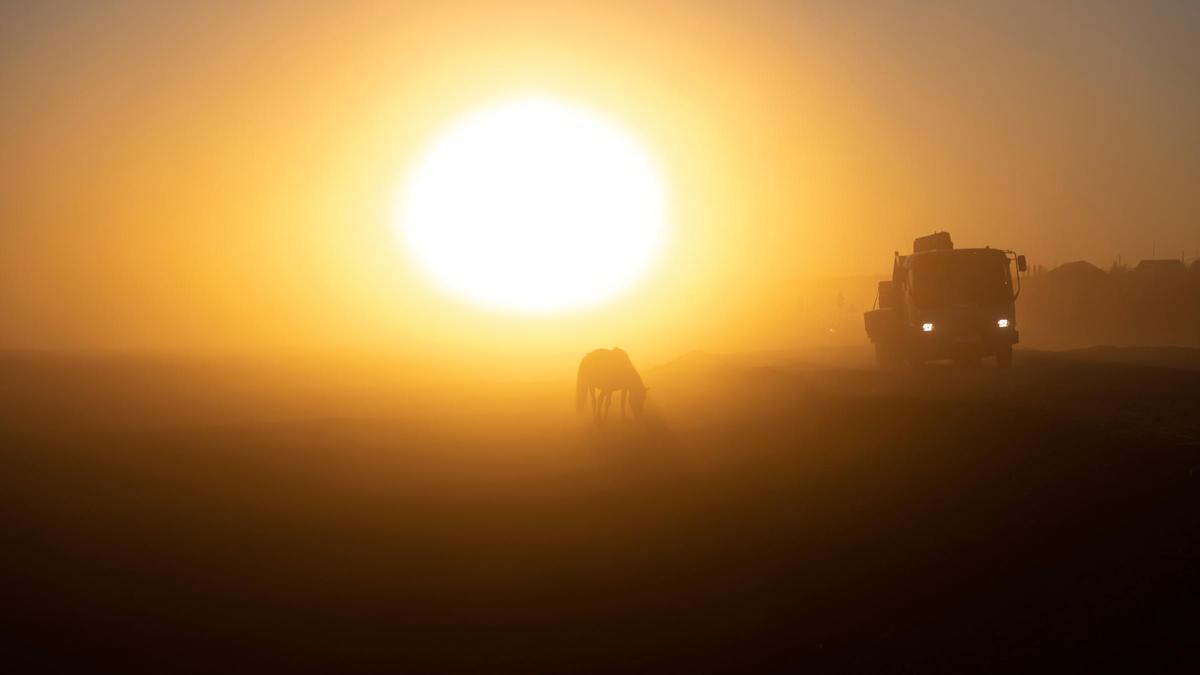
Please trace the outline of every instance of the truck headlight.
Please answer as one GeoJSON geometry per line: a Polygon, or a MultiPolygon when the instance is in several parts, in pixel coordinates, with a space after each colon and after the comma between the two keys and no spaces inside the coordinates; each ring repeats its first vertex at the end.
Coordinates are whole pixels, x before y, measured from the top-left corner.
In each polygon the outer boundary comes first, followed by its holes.
{"type": "Polygon", "coordinates": [[[1009,325],[1009,320],[1006,318],[1002,318],[997,320],[997,324],[998,328],[1007,328],[1009,325]]]}
{"type": "Polygon", "coordinates": [[[927,333],[932,332],[934,328],[934,324],[930,322],[924,322],[921,327],[922,331],[927,333]]]}

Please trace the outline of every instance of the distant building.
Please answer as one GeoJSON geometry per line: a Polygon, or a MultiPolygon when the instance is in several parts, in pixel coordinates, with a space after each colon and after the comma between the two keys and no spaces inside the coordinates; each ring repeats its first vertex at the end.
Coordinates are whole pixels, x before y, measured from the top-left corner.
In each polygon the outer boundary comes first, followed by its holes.
{"type": "Polygon", "coordinates": [[[1186,267],[1181,259],[1146,259],[1140,261],[1134,269],[1134,273],[1145,274],[1151,274],[1161,276],[1171,276],[1180,275],[1186,272],[1186,267]]]}
{"type": "Polygon", "coordinates": [[[1127,345],[1175,345],[1200,346],[1200,260],[1185,262],[1177,258],[1143,260],[1129,269],[1116,260],[1110,273],[1084,261],[1066,263],[1044,274],[1027,279],[1027,290],[1022,295],[1017,310],[1022,313],[1022,342],[1029,345],[1062,348],[1104,344],[1127,345]]]}
{"type": "Polygon", "coordinates": [[[1106,286],[1110,281],[1110,276],[1097,266],[1085,261],[1076,261],[1063,264],[1047,272],[1046,276],[1052,281],[1057,284],[1075,288],[1106,286]]]}

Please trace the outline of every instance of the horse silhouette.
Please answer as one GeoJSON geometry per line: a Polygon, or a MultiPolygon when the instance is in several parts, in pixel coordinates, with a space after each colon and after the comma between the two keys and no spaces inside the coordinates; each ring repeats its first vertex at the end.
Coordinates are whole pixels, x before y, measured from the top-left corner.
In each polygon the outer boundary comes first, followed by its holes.
{"type": "Polygon", "coordinates": [[[586,400],[590,398],[593,420],[597,423],[607,418],[612,399],[612,393],[621,391],[621,413],[624,418],[627,398],[635,416],[641,417],[646,397],[646,388],[626,352],[618,348],[608,349],[598,349],[590,352],[582,359],[578,370],[576,396],[576,410],[582,414],[586,400]]]}

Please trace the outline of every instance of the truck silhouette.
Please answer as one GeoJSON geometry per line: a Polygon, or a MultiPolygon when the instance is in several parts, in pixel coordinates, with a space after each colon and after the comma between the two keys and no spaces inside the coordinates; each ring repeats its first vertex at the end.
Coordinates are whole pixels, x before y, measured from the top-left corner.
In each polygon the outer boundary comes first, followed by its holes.
{"type": "Polygon", "coordinates": [[[879,281],[877,307],[864,314],[866,331],[874,345],[878,362],[884,366],[916,365],[925,361],[951,359],[960,365],[977,364],[982,358],[995,356],[1000,368],[1012,367],[1012,346],[1018,342],[1015,300],[1020,292],[1020,273],[1026,270],[1026,258],[1011,251],[989,248],[955,249],[949,232],[938,232],[914,240],[913,253],[908,255],[895,254],[891,281],[879,281]],[[1014,261],[1018,271],[1015,287],[1011,270],[1014,261]]]}

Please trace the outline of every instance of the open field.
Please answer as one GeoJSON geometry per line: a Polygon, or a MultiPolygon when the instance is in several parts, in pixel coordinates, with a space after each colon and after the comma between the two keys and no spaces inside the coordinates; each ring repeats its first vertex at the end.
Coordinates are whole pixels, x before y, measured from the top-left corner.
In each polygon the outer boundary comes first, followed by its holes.
{"type": "Polygon", "coordinates": [[[1200,576],[1200,361],[1195,350],[1094,349],[1067,353],[1019,352],[1013,371],[929,366],[912,375],[874,371],[860,351],[721,357],[695,353],[643,372],[651,391],[648,417],[595,428],[573,415],[570,382],[438,392],[381,376],[339,379],[142,359],[8,355],[0,359],[0,507],[6,571],[3,595],[13,662],[52,664],[62,659],[161,667],[165,670],[390,666],[392,670],[569,671],[757,670],[785,666],[848,672],[1022,670],[1055,664],[1066,670],[1198,666],[1195,612],[1200,576]]]}

